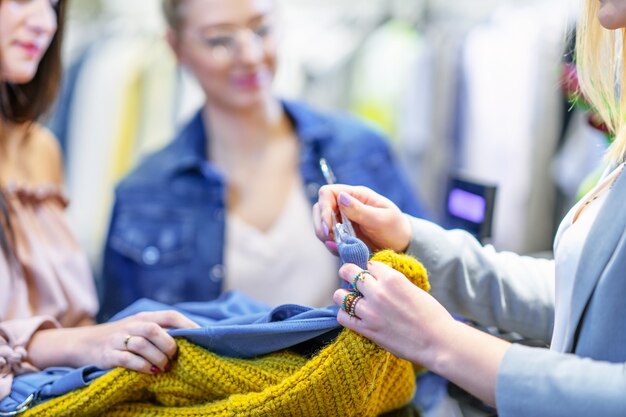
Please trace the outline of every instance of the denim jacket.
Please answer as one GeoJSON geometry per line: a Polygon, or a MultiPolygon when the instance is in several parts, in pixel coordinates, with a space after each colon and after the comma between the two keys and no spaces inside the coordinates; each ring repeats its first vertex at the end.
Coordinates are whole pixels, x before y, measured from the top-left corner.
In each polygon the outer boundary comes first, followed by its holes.
{"type": "MultiPolygon", "coordinates": [[[[207,159],[207,133],[199,111],[168,146],[149,156],[118,185],[105,249],[103,274],[100,287],[102,298],[101,319],[105,320],[113,314],[138,299],[144,297],[168,304],[186,301],[202,301],[216,299],[222,292],[226,211],[225,183],[223,177],[207,159]]],[[[311,204],[316,202],[319,189],[325,182],[319,167],[319,158],[324,157],[333,169],[338,182],[369,187],[391,199],[405,212],[422,218],[424,214],[386,139],[353,117],[320,113],[301,103],[284,101],[282,106],[291,120],[300,143],[300,173],[311,204]]]]}

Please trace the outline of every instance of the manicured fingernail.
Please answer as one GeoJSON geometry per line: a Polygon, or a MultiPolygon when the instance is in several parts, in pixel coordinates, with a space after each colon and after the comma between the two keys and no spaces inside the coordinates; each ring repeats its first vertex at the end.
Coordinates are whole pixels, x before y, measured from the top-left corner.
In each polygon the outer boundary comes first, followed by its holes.
{"type": "Polygon", "coordinates": [[[164,370],[165,372],[169,372],[171,369],[171,363],[169,362],[165,365],[164,370]]]}
{"type": "Polygon", "coordinates": [[[162,372],[157,366],[153,365],[152,365],[150,369],[153,374],[158,374],[162,372]]]}
{"type": "Polygon", "coordinates": [[[344,206],[349,207],[352,203],[351,197],[347,194],[342,192],[339,196],[339,204],[344,206]]]}
{"type": "Polygon", "coordinates": [[[325,238],[328,238],[329,236],[329,229],[325,222],[323,220],[322,223],[322,228],[324,235],[325,238]]]}
{"type": "Polygon", "coordinates": [[[324,243],[327,248],[333,252],[336,253],[338,252],[338,248],[336,242],[332,241],[326,241],[324,243]]]}

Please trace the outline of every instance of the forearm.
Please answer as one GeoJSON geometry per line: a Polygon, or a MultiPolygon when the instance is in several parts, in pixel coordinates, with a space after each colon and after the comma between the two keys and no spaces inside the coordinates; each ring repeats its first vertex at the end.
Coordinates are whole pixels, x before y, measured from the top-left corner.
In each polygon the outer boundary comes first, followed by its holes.
{"type": "Polygon", "coordinates": [[[498,414],[503,417],[518,416],[567,417],[587,417],[591,416],[614,417],[626,417],[626,365],[620,358],[615,362],[604,361],[551,351],[547,349],[531,347],[515,344],[507,351],[498,374],[497,395],[498,414]]]}
{"type": "Polygon", "coordinates": [[[45,330],[38,331],[30,339],[27,349],[30,363],[41,369],[53,366],[62,366],[79,367],[91,364],[104,369],[109,369],[119,366],[149,374],[153,374],[168,370],[171,360],[177,352],[176,342],[166,331],[170,328],[197,328],[198,325],[180,313],[172,310],[144,312],[110,323],[82,327],[45,330]]]}
{"type": "Polygon", "coordinates": [[[417,219],[411,219],[412,237],[407,253],[416,257],[427,269],[432,287],[431,294],[452,312],[477,321],[486,326],[496,326],[501,329],[519,333],[526,337],[539,339],[547,343],[551,338],[554,314],[554,265],[552,261],[521,256],[508,252],[497,252],[491,247],[484,247],[467,233],[458,230],[446,231],[437,225],[417,219]]]}
{"type": "Polygon", "coordinates": [[[78,367],[82,365],[80,352],[76,352],[73,348],[77,344],[75,331],[73,329],[61,328],[56,329],[40,330],[33,335],[27,348],[28,354],[28,361],[36,367],[42,369],[53,366],[65,366],[78,367]]]}
{"type": "Polygon", "coordinates": [[[422,363],[427,368],[451,381],[482,400],[491,405],[495,405],[496,385],[498,370],[505,354],[510,345],[509,343],[473,328],[461,322],[453,321],[446,330],[441,332],[439,338],[430,348],[432,353],[427,352],[421,356],[431,363],[422,363]]]}

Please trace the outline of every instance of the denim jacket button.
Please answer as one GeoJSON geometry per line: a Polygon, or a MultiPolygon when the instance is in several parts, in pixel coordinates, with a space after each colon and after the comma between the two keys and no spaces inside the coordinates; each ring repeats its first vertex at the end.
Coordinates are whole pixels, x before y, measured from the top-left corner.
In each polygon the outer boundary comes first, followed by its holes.
{"type": "Polygon", "coordinates": [[[320,185],[319,184],[312,182],[314,183],[308,183],[306,187],[306,191],[309,198],[317,198],[320,187],[320,185]]]}
{"type": "Polygon", "coordinates": [[[216,282],[220,282],[224,277],[224,269],[223,265],[219,264],[216,264],[211,268],[209,276],[210,276],[211,281],[216,282]]]}
{"type": "Polygon", "coordinates": [[[149,246],[144,249],[142,253],[142,258],[143,262],[147,265],[153,265],[157,263],[160,259],[160,253],[159,249],[153,246],[149,246]]]}

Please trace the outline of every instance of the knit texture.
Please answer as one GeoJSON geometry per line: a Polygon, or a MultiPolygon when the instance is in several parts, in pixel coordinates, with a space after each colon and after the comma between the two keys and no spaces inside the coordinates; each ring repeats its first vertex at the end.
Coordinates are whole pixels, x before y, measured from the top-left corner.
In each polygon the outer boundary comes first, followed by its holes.
{"type": "Polygon", "coordinates": [[[350,237],[345,241],[338,245],[338,253],[343,264],[347,262],[355,264],[363,269],[367,269],[367,263],[370,256],[369,249],[365,243],[359,239],[354,237],[350,237]]]}
{"type": "Polygon", "coordinates": [[[377,252],[370,260],[383,263],[400,272],[408,278],[412,283],[425,291],[430,291],[430,286],[426,269],[421,263],[411,256],[406,254],[400,254],[388,249],[377,252]]]}
{"type": "MultiPolygon", "coordinates": [[[[44,403],[24,413],[24,417],[37,416],[42,417],[107,416],[126,417],[147,416],[354,416],[375,416],[404,406],[410,402],[415,389],[415,372],[411,363],[397,358],[356,333],[345,329],[339,336],[310,359],[286,350],[250,359],[238,359],[219,356],[183,339],[178,339],[178,358],[169,372],[156,375],[149,375],[118,368],[93,381],[90,385],[44,403]]],[[[424,290],[429,288],[425,269],[412,257],[382,250],[371,259],[388,264],[401,272],[424,290]]]]}

